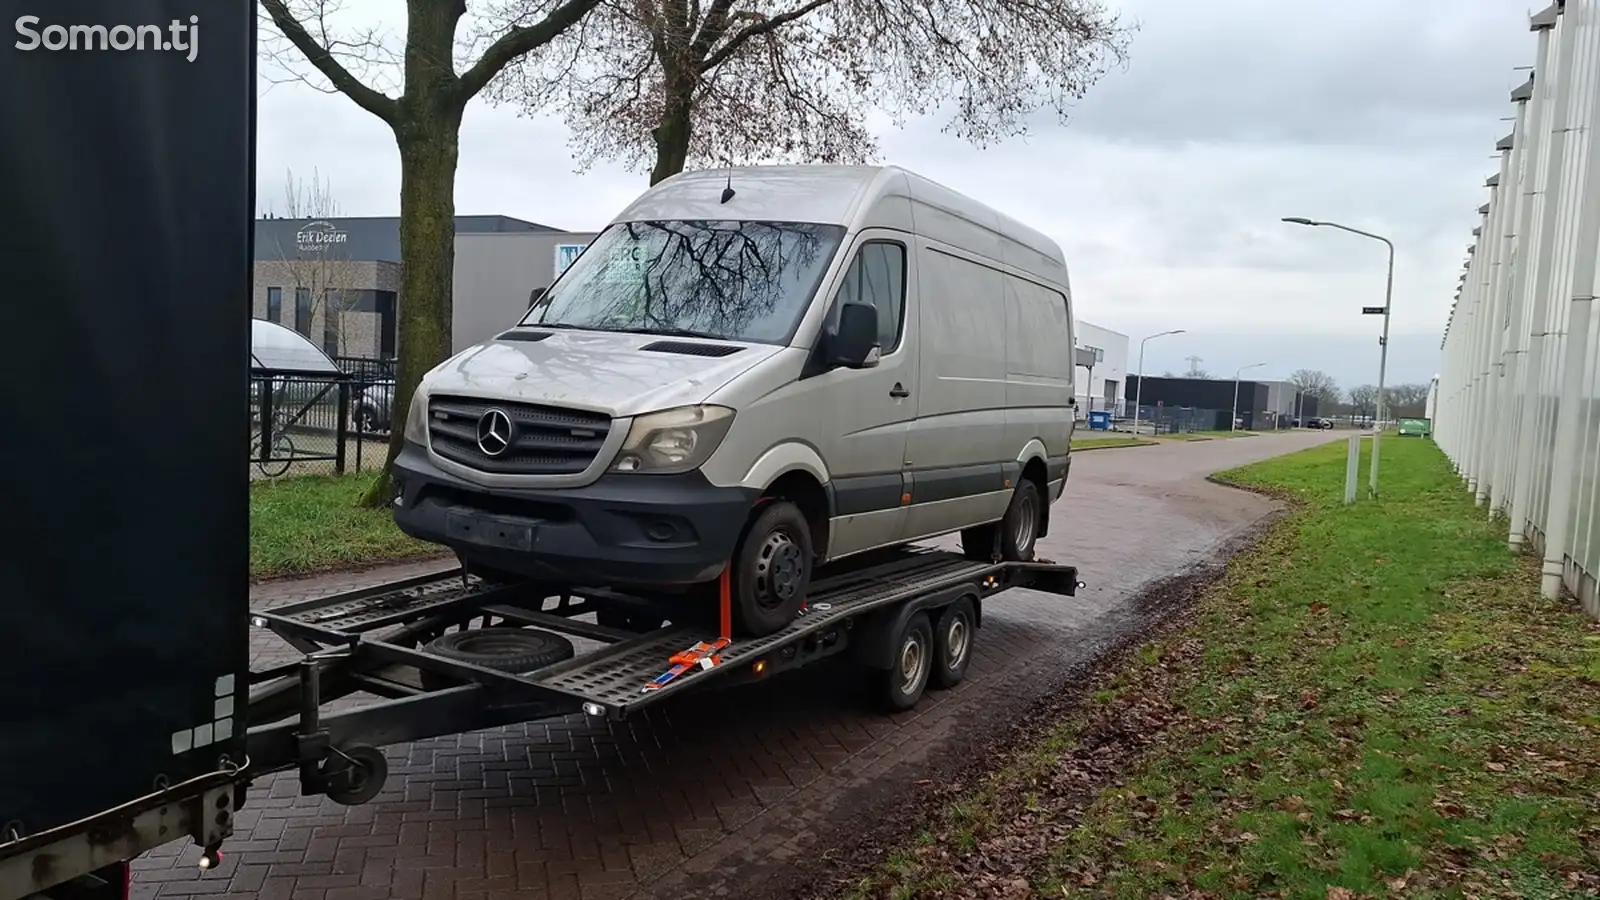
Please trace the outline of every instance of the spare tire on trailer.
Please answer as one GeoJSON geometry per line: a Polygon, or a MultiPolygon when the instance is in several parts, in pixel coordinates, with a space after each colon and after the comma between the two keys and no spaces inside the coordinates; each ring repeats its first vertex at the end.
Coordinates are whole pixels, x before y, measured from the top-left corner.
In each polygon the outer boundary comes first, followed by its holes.
{"type": "MultiPolygon", "coordinates": [[[[498,626],[449,632],[425,644],[423,650],[434,655],[512,674],[525,674],[573,658],[575,651],[573,643],[563,636],[551,632],[508,626],[498,626]]],[[[431,689],[453,683],[424,670],[422,674],[424,688],[431,689]]]]}

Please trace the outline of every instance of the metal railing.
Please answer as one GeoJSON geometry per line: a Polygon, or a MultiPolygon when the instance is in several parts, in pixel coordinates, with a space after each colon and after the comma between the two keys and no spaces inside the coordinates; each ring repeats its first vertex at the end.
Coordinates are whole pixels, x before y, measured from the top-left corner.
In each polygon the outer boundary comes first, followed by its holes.
{"type": "Polygon", "coordinates": [[[251,375],[250,407],[251,431],[249,466],[251,479],[306,475],[340,475],[380,466],[385,457],[392,411],[394,361],[353,358],[338,358],[343,376],[327,377],[258,372],[251,375]]]}

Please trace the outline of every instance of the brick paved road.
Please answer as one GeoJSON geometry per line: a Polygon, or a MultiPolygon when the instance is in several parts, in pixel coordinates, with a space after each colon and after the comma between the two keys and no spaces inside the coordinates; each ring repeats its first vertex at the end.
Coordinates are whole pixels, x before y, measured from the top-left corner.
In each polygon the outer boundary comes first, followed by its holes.
{"type": "MultiPolygon", "coordinates": [[[[1139,589],[1202,560],[1271,511],[1270,500],[1204,482],[1204,474],[1329,441],[1324,432],[1085,452],[1075,457],[1068,494],[1040,555],[1078,564],[1089,587],[1071,600],[1019,590],[991,601],[967,680],[955,691],[931,694],[914,712],[886,718],[866,710],[848,667],[799,672],[763,685],[666,702],[639,720],[608,727],[578,717],[390,747],[390,780],[378,800],[357,808],[300,796],[292,773],[257,782],[218,870],[199,875],[194,846],[158,850],[137,862],[135,898],[201,895],[308,900],[620,898],[741,897],[770,895],[774,876],[799,859],[809,861],[869,826],[872,812],[922,775],[929,760],[954,753],[1065,680],[1071,671],[1140,623],[1139,589]]],[[[259,605],[277,603],[439,568],[433,563],[261,588],[252,599],[259,605]]],[[[256,667],[293,658],[292,652],[266,635],[252,645],[256,667]]]]}

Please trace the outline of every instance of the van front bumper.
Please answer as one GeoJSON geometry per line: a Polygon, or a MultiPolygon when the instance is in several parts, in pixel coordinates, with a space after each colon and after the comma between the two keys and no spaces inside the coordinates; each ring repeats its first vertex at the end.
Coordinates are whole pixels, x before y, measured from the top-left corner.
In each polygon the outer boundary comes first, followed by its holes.
{"type": "Polygon", "coordinates": [[[437,468],[422,447],[408,443],[396,461],[394,521],[403,532],[417,539],[450,547],[468,563],[507,573],[567,585],[679,585],[714,580],[728,562],[759,491],[713,486],[698,472],[675,475],[607,474],[585,487],[552,489],[487,489],[437,468]]]}

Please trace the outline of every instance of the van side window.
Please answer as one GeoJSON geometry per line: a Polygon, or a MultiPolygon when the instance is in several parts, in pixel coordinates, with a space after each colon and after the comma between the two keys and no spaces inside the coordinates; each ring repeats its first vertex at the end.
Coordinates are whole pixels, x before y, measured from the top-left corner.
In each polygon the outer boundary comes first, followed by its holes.
{"type": "Polygon", "coordinates": [[[886,241],[868,241],[861,246],[842,281],[834,308],[829,318],[831,323],[837,323],[838,311],[844,303],[866,303],[874,306],[879,310],[880,354],[887,355],[897,349],[903,332],[906,252],[902,244],[886,241]]]}

